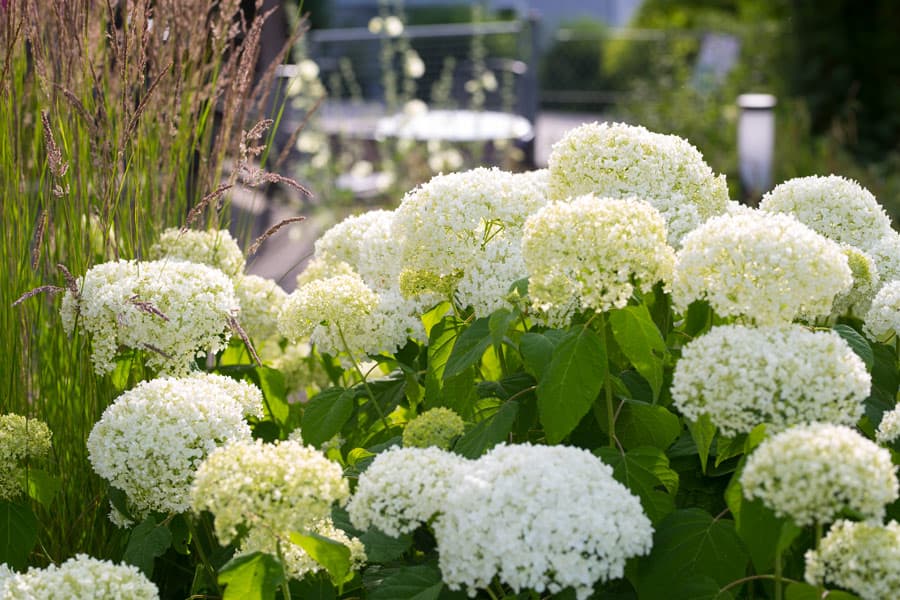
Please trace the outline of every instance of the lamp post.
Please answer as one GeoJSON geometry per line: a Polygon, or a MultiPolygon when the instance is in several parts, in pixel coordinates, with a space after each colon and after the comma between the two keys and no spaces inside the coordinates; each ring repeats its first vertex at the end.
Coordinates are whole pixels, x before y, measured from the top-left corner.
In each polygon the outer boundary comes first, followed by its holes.
{"type": "Polygon", "coordinates": [[[756,205],[764,192],[768,191],[771,186],[775,136],[775,121],[774,108],[776,104],[775,96],[768,94],[742,94],[736,99],[740,112],[737,136],[739,170],[742,190],[742,199],[746,204],[756,205]]]}

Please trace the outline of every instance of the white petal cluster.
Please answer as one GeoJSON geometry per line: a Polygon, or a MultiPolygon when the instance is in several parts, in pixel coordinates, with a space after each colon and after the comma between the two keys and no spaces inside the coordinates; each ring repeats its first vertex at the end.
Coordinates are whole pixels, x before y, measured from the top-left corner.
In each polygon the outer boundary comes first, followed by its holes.
{"type": "Polygon", "coordinates": [[[45,600],[49,598],[63,598],[69,600],[117,600],[127,598],[131,600],[158,600],[159,593],[155,585],[144,576],[136,566],[125,564],[115,564],[109,561],[96,559],[83,554],[79,554],[58,566],[52,565],[42,569],[32,568],[21,574],[14,574],[6,580],[5,588],[0,587],[0,592],[6,592],[2,597],[17,600],[45,600]]]}
{"type": "Polygon", "coordinates": [[[197,467],[215,448],[229,441],[248,440],[251,436],[249,425],[243,419],[246,401],[232,394],[235,388],[231,383],[224,385],[213,377],[206,378],[196,377],[182,379],[163,377],[141,383],[118,397],[105,411],[90,433],[87,443],[90,461],[95,471],[112,485],[126,494],[132,515],[140,519],[149,512],[182,513],[190,508],[189,493],[197,467]]]}
{"type": "Polygon", "coordinates": [[[471,306],[478,315],[485,315],[504,305],[506,293],[513,283],[524,276],[520,245],[521,230],[527,216],[537,210],[545,201],[540,190],[540,176],[521,177],[495,169],[478,168],[469,171],[437,176],[407,194],[395,212],[394,234],[401,247],[401,256],[404,269],[444,282],[461,306],[471,306]]]}
{"type": "Polygon", "coordinates": [[[237,380],[231,377],[205,372],[196,372],[180,380],[188,385],[194,380],[201,385],[212,385],[220,387],[231,399],[238,403],[244,416],[262,417],[264,401],[262,391],[255,385],[243,380],[237,380]]]}
{"type": "Polygon", "coordinates": [[[27,419],[23,416],[15,414],[2,414],[0,418],[0,500],[14,499],[21,494],[25,463],[45,458],[51,450],[51,432],[45,423],[36,419],[27,419]]]}
{"type": "Polygon", "coordinates": [[[900,524],[892,520],[886,525],[854,522],[842,520],[834,524],[815,550],[807,551],[805,555],[805,579],[811,585],[834,585],[853,592],[863,600],[895,600],[900,592],[900,524]]]}
{"type": "Polygon", "coordinates": [[[748,432],[761,423],[766,423],[769,431],[778,431],[791,426],[818,421],[852,426],[864,414],[863,402],[869,395],[871,379],[863,362],[837,333],[830,331],[811,331],[801,325],[789,325],[754,328],[737,325],[718,326],[683,347],[682,356],[675,367],[671,392],[675,406],[688,418],[695,421],[702,415],[707,415],[723,434],[730,436],[748,432]]]}
{"type": "Polygon", "coordinates": [[[866,519],[882,520],[886,506],[898,498],[898,482],[889,451],[878,446],[852,429],[844,426],[819,423],[794,427],[765,440],[749,457],[740,478],[744,496],[749,499],[758,498],[778,515],[790,517],[800,526],[831,522],[844,510],[854,511],[866,519]]]}
{"type": "Polygon", "coordinates": [[[838,244],[816,233],[789,215],[759,212],[725,215],[711,219],[687,235],[678,254],[671,297],[678,308],[685,309],[692,301],[705,299],[721,317],[738,317],[763,325],[789,322],[800,316],[810,317],[827,316],[831,313],[834,296],[850,289],[852,276],[847,257],[838,244]]]}
{"type": "Polygon", "coordinates": [[[328,230],[315,243],[315,258],[331,263],[344,262],[351,266],[373,290],[381,290],[396,286],[400,268],[399,247],[392,233],[394,216],[394,212],[385,210],[374,210],[348,217],[328,230]]]}
{"type": "Polygon", "coordinates": [[[876,295],[865,317],[864,330],[873,340],[888,340],[893,336],[900,335],[900,280],[895,280],[883,286],[876,295]]]}
{"type": "Polygon", "coordinates": [[[665,225],[659,213],[649,203],[633,198],[603,198],[588,194],[569,201],[551,202],[526,220],[522,242],[522,253],[529,276],[529,292],[535,308],[547,314],[549,323],[559,326],[567,323],[573,310],[592,310],[600,312],[626,305],[635,290],[649,291],[656,282],[670,282],[675,261],[675,252],[666,242],[665,225]]]}
{"type": "Polygon", "coordinates": [[[259,440],[239,440],[213,451],[199,466],[190,496],[191,508],[196,512],[207,510],[215,516],[215,529],[218,539],[224,544],[230,543],[237,535],[239,527],[260,528],[267,532],[303,531],[314,527],[316,523],[330,516],[331,507],[337,502],[343,502],[349,495],[349,487],[338,464],[329,460],[319,451],[295,441],[284,441],[274,444],[265,444],[259,440]]]}
{"type": "Polygon", "coordinates": [[[114,357],[120,348],[144,349],[147,364],[163,373],[177,375],[190,371],[198,354],[222,350],[228,338],[228,319],[239,314],[239,303],[231,280],[221,271],[202,264],[170,259],[148,262],[122,261],[99,264],[91,268],[80,280],[78,297],[68,290],[62,302],[61,313],[64,328],[71,334],[77,324],[92,337],[92,361],[97,374],[104,374],[115,369],[114,357]]]}
{"type": "Polygon", "coordinates": [[[443,509],[447,494],[459,479],[458,472],[467,461],[457,455],[433,447],[423,448],[412,447],[406,448],[394,447],[377,455],[371,465],[360,475],[357,488],[347,507],[352,524],[361,531],[373,526],[393,537],[413,531],[443,509]]]}
{"type": "Polygon", "coordinates": [[[0,563],[0,598],[4,599],[8,598],[6,590],[6,583],[13,577],[18,574],[10,568],[6,563],[0,563]]]}
{"type": "MultiPolygon", "coordinates": [[[[263,552],[277,557],[280,550],[287,576],[299,580],[308,574],[322,571],[324,567],[314,559],[301,547],[290,541],[287,531],[281,535],[276,535],[262,528],[257,527],[250,530],[242,542],[237,555],[257,552],[263,552]]],[[[355,570],[363,566],[366,561],[366,557],[364,545],[358,538],[349,536],[343,531],[335,527],[330,518],[326,518],[307,528],[307,532],[312,532],[338,542],[350,549],[351,568],[355,570]]]]}
{"type": "Polygon", "coordinates": [[[207,265],[218,269],[230,277],[235,278],[245,270],[245,257],[228,230],[215,230],[201,231],[170,228],[162,233],[158,242],[150,248],[149,257],[154,260],[166,258],[173,258],[207,265]]]}
{"type": "Polygon", "coordinates": [[[678,247],[683,236],[709,218],[724,213],[729,197],[724,175],[716,176],[705,162],[699,151],[686,140],[677,136],[654,133],[642,127],[623,124],[589,123],[571,130],[553,146],[549,161],[551,200],[562,200],[591,193],[606,197],[622,198],[635,196],[649,201],[661,214],[666,223],[669,244],[678,247]]]}
{"type": "Polygon", "coordinates": [[[274,280],[254,275],[240,275],[234,279],[235,291],[241,307],[240,322],[246,333],[255,340],[262,340],[277,334],[277,319],[281,308],[287,298],[287,293],[274,280]]]}
{"type": "Polygon", "coordinates": [[[872,256],[865,252],[851,245],[842,244],[841,248],[847,257],[853,280],[852,286],[849,290],[837,295],[833,303],[832,316],[836,317],[847,314],[861,316],[867,312],[875,295],[880,288],[881,281],[877,266],[872,256]]]}
{"type": "Polygon", "coordinates": [[[856,182],[836,175],[793,178],[779,185],[762,197],[759,206],[759,210],[790,214],[815,231],[827,238],[866,250],[871,249],[879,239],[891,231],[891,224],[889,216],[871,193],[856,182]]]}
{"type": "Polygon", "coordinates": [[[279,317],[279,329],[282,335],[291,341],[308,341],[316,345],[319,351],[335,355],[347,351],[355,355],[379,350],[384,341],[373,339],[371,317],[381,298],[356,274],[331,277],[312,281],[290,294],[284,304],[279,317]]]}
{"type": "Polygon", "coordinates": [[[881,444],[889,444],[900,438],[900,405],[897,405],[894,409],[883,413],[881,420],[876,431],[876,441],[881,444]]]}
{"type": "Polygon", "coordinates": [[[578,599],[583,600],[591,594],[595,583],[622,577],[626,559],[648,553],[652,545],[653,529],[637,498],[613,478],[612,469],[586,450],[562,446],[534,446],[527,444],[497,447],[466,467],[463,478],[451,490],[434,525],[443,579],[450,589],[465,588],[473,597],[477,589],[488,587],[495,577],[518,593],[522,589],[553,593],[572,586],[578,599]]]}
{"type": "Polygon", "coordinates": [[[868,252],[874,260],[877,266],[882,283],[900,280],[900,232],[892,231],[890,233],[882,237],[868,252]]]}

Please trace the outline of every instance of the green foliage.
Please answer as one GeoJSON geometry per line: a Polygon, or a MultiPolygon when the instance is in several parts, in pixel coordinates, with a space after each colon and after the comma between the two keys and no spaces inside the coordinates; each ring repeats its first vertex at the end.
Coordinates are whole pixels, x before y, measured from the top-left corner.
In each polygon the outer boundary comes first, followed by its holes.
{"type": "Polygon", "coordinates": [[[284,579],[284,574],[282,566],[276,558],[271,555],[255,552],[236,557],[227,563],[219,572],[219,582],[225,585],[224,600],[273,600],[277,589],[284,579]]]}
{"type": "Polygon", "coordinates": [[[129,537],[127,546],[123,555],[123,561],[136,566],[148,577],[152,577],[154,568],[154,560],[164,554],[172,544],[173,535],[165,524],[158,523],[153,516],[149,516],[132,530],[129,537]]]}
{"type": "Polygon", "coordinates": [[[5,563],[17,570],[24,570],[27,564],[28,558],[37,540],[38,534],[38,522],[30,507],[18,504],[5,500],[0,500],[0,563],[5,563]]]}

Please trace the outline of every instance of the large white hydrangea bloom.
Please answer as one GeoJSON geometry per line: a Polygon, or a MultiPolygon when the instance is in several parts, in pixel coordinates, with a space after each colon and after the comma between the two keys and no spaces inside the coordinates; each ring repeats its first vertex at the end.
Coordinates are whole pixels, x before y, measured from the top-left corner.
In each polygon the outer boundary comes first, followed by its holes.
{"type": "Polygon", "coordinates": [[[830,315],[835,296],[850,289],[853,277],[846,257],[838,244],[818,234],[789,215],[765,213],[758,211],[712,218],[686,236],[678,253],[672,288],[672,300],[679,309],[686,309],[691,302],[705,299],[720,316],[735,317],[761,325],[789,322],[801,316],[811,318],[830,315]]]}
{"type": "MultiPolygon", "coordinates": [[[[545,202],[539,176],[520,176],[494,169],[477,168],[470,171],[437,176],[406,194],[394,216],[394,235],[401,248],[402,263],[405,271],[404,280],[430,281],[429,285],[420,285],[420,292],[438,292],[446,297],[452,294],[461,306],[471,306],[477,315],[485,315],[504,305],[509,286],[525,275],[520,246],[521,230],[527,216],[537,210],[545,202]]],[[[408,293],[417,286],[405,286],[408,293]]]]}
{"type": "Polygon", "coordinates": [[[296,441],[284,441],[274,444],[266,444],[259,440],[237,440],[214,451],[199,465],[190,495],[192,509],[197,512],[207,510],[214,515],[216,536],[224,544],[229,544],[237,536],[240,526],[249,529],[260,528],[266,532],[312,531],[318,522],[329,517],[333,504],[345,501],[349,494],[349,487],[338,464],[327,459],[320,451],[296,441]]]}
{"type": "Polygon", "coordinates": [[[779,185],[764,195],[759,204],[759,210],[790,214],[815,231],[830,239],[868,251],[884,236],[891,232],[891,219],[872,194],[856,182],[836,175],[793,178],[779,185]]]}
{"type": "Polygon", "coordinates": [[[575,310],[590,310],[601,312],[625,306],[635,290],[649,291],[658,281],[667,283],[671,280],[675,259],[675,252],[666,242],[665,225],[658,211],[648,203],[634,198],[603,198],[588,194],[569,201],[549,203],[526,220],[522,242],[522,253],[529,276],[529,291],[534,307],[547,315],[547,321],[556,326],[565,325],[575,310]]]}
{"type": "Polygon", "coordinates": [[[159,592],[155,585],[145,577],[136,566],[125,564],[115,564],[109,561],[93,558],[83,554],[79,554],[58,566],[52,564],[45,568],[32,568],[24,573],[11,575],[0,588],[3,598],[14,600],[45,600],[49,598],[64,598],[68,600],[112,600],[128,598],[130,600],[158,600],[159,592]]]}
{"type": "Polygon", "coordinates": [[[377,455],[371,465],[360,475],[357,488],[347,507],[351,521],[356,528],[363,530],[373,526],[393,537],[414,531],[420,525],[427,522],[443,509],[446,496],[460,479],[460,471],[468,461],[459,456],[435,447],[422,448],[414,447],[395,447],[377,455]]]}
{"type": "Polygon", "coordinates": [[[572,586],[579,600],[584,600],[591,594],[594,584],[621,577],[627,558],[648,553],[652,545],[653,529],[637,498],[613,478],[612,469],[586,450],[562,446],[535,446],[525,445],[499,446],[466,467],[464,475],[443,502],[442,511],[434,523],[443,580],[452,589],[465,588],[473,597],[478,589],[488,587],[495,578],[518,592],[524,589],[553,593],[572,586]]]}
{"type": "Polygon", "coordinates": [[[818,423],[794,427],[765,440],[748,458],[740,479],[744,497],[751,499],[758,498],[778,515],[790,517],[800,526],[833,522],[845,508],[855,512],[864,518],[879,521],[884,517],[886,506],[898,498],[898,482],[889,451],[879,446],[848,427],[837,425],[818,423]]]}
{"type": "Polygon", "coordinates": [[[883,286],[873,300],[865,317],[864,328],[865,333],[875,340],[888,340],[893,336],[900,335],[900,280],[895,280],[883,286]]]}
{"type": "Polygon", "coordinates": [[[716,176],[705,162],[699,151],[686,140],[677,136],[654,133],[642,127],[623,124],[591,123],[570,130],[553,148],[548,162],[550,174],[549,186],[551,200],[562,200],[591,193],[606,197],[622,198],[635,196],[649,201],[661,214],[666,223],[669,244],[678,247],[683,236],[709,218],[725,213],[729,195],[724,175],[716,176]]]}
{"type": "Polygon", "coordinates": [[[148,512],[181,513],[190,509],[189,493],[197,467],[216,447],[229,441],[249,440],[251,435],[249,426],[243,417],[248,403],[234,396],[236,388],[212,378],[197,377],[181,379],[165,377],[143,382],[121,395],[106,409],[88,437],[87,446],[90,460],[95,472],[126,494],[132,517],[143,518],[148,512]]]}
{"type": "Polygon", "coordinates": [[[264,340],[277,334],[277,321],[280,310],[287,298],[287,294],[276,281],[255,275],[240,275],[234,279],[235,291],[241,307],[240,320],[241,326],[249,336],[255,340],[264,340]]]}
{"type": "Polygon", "coordinates": [[[173,258],[207,265],[218,269],[230,277],[235,278],[245,270],[245,259],[241,250],[227,229],[200,231],[171,228],[164,231],[160,236],[159,241],[150,248],[149,257],[154,260],[166,258],[173,258]]]}
{"type": "Polygon", "coordinates": [[[892,231],[880,239],[868,252],[874,260],[878,269],[881,281],[884,284],[893,281],[900,280],[900,232],[892,231]]]}
{"type": "Polygon", "coordinates": [[[766,423],[770,431],[778,431],[790,426],[818,421],[852,426],[863,415],[863,401],[869,394],[871,379],[863,362],[840,336],[832,331],[811,331],[800,325],[791,325],[754,328],[737,325],[717,326],[685,345],[675,369],[671,391],[675,406],[692,421],[706,414],[724,435],[748,434],[757,424],[766,423]]]}
{"type": "Polygon", "coordinates": [[[70,290],[64,296],[60,310],[64,329],[71,335],[77,323],[92,339],[92,361],[96,372],[102,375],[115,369],[114,357],[121,347],[144,350],[147,364],[165,374],[182,375],[190,371],[198,354],[206,352],[217,352],[225,347],[228,337],[229,319],[239,313],[239,303],[231,280],[222,272],[206,265],[171,259],[149,262],[123,261],[104,263],[94,266],[80,279],[78,296],[70,290]]]}
{"type": "Polygon", "coordinates": [[[900,590],[900,524],[893,520],[885,525],[842,520],[835,522],[816,549],[805,552],[805,579],[811,586],[835,585],[851,591],[864,600],[895,600],[900,590]]]}

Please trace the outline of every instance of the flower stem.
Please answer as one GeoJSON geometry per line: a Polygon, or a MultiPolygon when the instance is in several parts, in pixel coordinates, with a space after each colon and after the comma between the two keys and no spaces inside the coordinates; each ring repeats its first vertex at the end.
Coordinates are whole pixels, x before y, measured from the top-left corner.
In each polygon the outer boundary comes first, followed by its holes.
{"type": "MultiPolygon", "coordinates": [[[[609,446],[614,449],[616,448],[615,422],[616,418],[612,386],[609,370],[608,359],[607,364],[603,366],[604,378],[603,387],[607,412],[607,416],[609,431],[609,446]]],[[[604,346],[605,351],[607,347],[607,329],[605,313],[597,313],[600,338],[604,346]]]]}
{"type": "Polygon", "coordinates": [[[338,332],[342,342],[345,351],[350,358],[354,368],[366,390],[369,397],[384,426],[386,431],[391,428],[381,408],[377,402],[374,393],[369,385],[366,377],[362,372],[358,362],[350,350],[340,325],[337,325],[338,332]]]}
{"type": "Polygon", "coordinates": [[[780,546],[776,542],[775,559],[774,588],[775,590],[775,600],[783,600],[782,567],[782,555],[780,546]]]}

